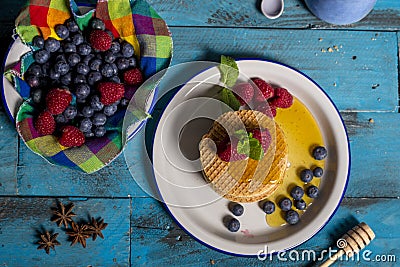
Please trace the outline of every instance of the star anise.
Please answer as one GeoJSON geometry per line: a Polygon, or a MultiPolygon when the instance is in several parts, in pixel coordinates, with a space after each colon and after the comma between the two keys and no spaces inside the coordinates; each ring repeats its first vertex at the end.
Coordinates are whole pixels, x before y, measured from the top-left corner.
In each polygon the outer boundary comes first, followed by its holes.
{"type": "Polygon", "coordinates": [[[73,222],[72,217],[76,216],[72,211],[73,207],[74,209],[74,204],[72,203],[68,204],[70,205],[64,206],[60,201],[59,206],[59,208],[58,209],[53,211],[54,217],[51,221],[56,222],[59,227],[63,224],[64,224],[66,229],[70,225],[68,224],[73,222]]]}
{"type": "Polygon", "coordinates": [[[90,237],[92,233],[88,228],[89,227],[85,224],[79,224],[79,225],[72,221],[71,224],[71,228],[73,229],[67,230],[66,234],[70,236],[72,238],[71,245],[72,246],[76,244],[76,243],[80,243],[85,249],[86,247],[86,239],[90,237]]]}
{"type": "Polygon", "coordinates": [[[104,239],[104,237],[101,231],[105,229],[106,228],[108,224],[106,223],[104,223],[104,219],[99,218],[99,220],[94,219],[93,216],[90,224],[88,224],[88,229],[92,231],[92,237],[93,241],[97,239],[95,238],[98,236],[103,239],[104,239]]]}
{"type": "Polygon", "coordinates": [[[40,245],[36,248],[39,249],[44,249],[47,254],[51,253],[50,252],[50,248],[54,250],[56,245],[61,245],[56,239],[58,235],[58,233],[54,233],[52,236],[47,230],[45,233],[40,235],[40,240],[36,243],[40,245]]]}

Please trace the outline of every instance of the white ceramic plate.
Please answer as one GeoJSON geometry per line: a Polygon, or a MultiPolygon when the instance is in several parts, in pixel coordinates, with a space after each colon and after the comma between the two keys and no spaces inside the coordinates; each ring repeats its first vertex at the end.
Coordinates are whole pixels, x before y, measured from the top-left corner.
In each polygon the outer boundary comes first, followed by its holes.
{"type": "MultiPolygon", "coordinates": [[[[244,256],[254,256],[262,252],[272,253],[292,248],[304,242],[313,236],[327,223],[338,207],[344,194],[348,179],[350,164],[350,154],[348,140],[344,124],[337,109],[329,98],[319,86],[304,74],[288,66],[274,62],[251,59],[237,61],[240,72],[250,77],[258,76],[267,80],[278,86],[288,88],[292,94],[305,104],[313,115],[320,127],[329,155],[325,163],[324,179],[321,181],[319,198],[308,208],[298,224],[293,226],[269,227],[265,221],[265,215],[260,208],[257,203],[244,204],[245,212],[239,219],[241,223],[240,232],[232,233],[228,231],[223,222],[223,218],[231,214],[228,209],[229,201],[218,196],[205,181],[199,169],[199,161],[188,161],[182,154],[179,144],[179,137],[185,124],[193,118],[192,113],[197,117],[217,116],[221,109],[206,98],[198,98],[213,96],[216,92],[209,83],[197,83],[206,80],[218,84],[219,72],[216,67],[206,70],[195,77],[176,94],[163,113],[157,128],[153,148],[153,168],[158,189],[161,196],[171,214],[181,227],[199,241],[217,250],[232,254],[244,256]]],[[[200,124],[193,123],[190,133],[194,141],[207,131],[207,121],[202,120],[200,124]]],[[[197,148],[195,143],[192,150],[197,148]]]]}

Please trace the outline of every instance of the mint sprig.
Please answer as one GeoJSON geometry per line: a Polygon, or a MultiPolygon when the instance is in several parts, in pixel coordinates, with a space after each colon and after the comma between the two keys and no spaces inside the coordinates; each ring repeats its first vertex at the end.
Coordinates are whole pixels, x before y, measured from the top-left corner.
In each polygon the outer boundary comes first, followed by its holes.
{"type": "Polygon", "coordinates": [[[219,66],[219,69],[221,73],[221,82],[227,86],[228,87],[232,87],[236,82],[238,78],[239,74],[239,70],[237,65],[234,59],[228,56],[221,55],[221,62],[219,66]]]}
{"type": "MultiPolygon", "coordinates": [[[[239,75],[239,70],[237,65],[234,59],[228,56],[221,55],[221,62],[218,67],[220,71],[221,75],[220,81],[227,87],[231,87],[235,85],[239,75]]],[[[231,90],[227,88],[223,88],[220,92],[221,100],[227,105],[234,110],[239,110],[240,106],[240,103],[231,90]]]]}
{"type": "Polygon", "coordinates": [[[237,151],[240,154],[245,154],[250,158],[254,159],[255,160],[261,160],[264,156],[264,151],[259,140],[253,137],[252,133],[248,133],[244,130],[243,129],[235,131],[234,136],[238,138],[237,151]]]}

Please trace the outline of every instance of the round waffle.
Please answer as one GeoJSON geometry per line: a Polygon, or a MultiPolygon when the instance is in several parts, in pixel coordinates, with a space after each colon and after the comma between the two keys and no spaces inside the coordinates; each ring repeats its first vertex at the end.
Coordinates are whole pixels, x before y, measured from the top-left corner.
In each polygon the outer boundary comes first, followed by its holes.
{"type": "Polygon", "coordinates": [[[252,202],[259,201],[268,197],[282,184],[288,161],[288,149],[283,131],[279,128],[272,119],[260,112],[249,110],[239,110],[241,111],[227,112],[222,115],[216,120],[208,133],[204,135],[200,144],[200,158],[203,169],[203,173],[207,182],[211,183],[215,191],[222,196],[234,202],[252,202]],[[229,138],[237,129],[249,129],[260,128],[264,128],[269,130],[271,137],[271,144],[264,156],[261,160],[254,160],[250,158],[244,160],[229,162],[224,161],[217,156],[217,146],[229,138]]]}

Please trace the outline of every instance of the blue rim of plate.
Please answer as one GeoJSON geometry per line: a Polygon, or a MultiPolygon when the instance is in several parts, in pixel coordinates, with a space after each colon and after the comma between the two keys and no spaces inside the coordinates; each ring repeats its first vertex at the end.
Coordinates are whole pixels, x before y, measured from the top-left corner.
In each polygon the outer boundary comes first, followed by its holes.
{"type": "MultiPolygon", "coordinates": [[[[338,109],[332,100],[326,92],[322,88],[322,87],[307,75],[291,66],[285,64],[280,62],[259,58],[235,58],[236,61],[252,60],[257,61],[262,61],[271,63],[283,66],[296,72],[303,76],[313,83],[320,90],[321,90],[334,107],[342,123],[343,128],[346,136],[347,144],[347,150],[349,158],[348,161],[348,167],[346,180],[344,188],[341,196],[336,207],[329,217],[320,228],[315,231],[310,237],[303,241],[284,250],[276,251],[272,253],[264,254],[260,254],[260,256],[269,255],[275,255],[295,248],[306,242],[312,238],[320,232],[327,224],[333,217],[336,213],[344,197],[348,184],[350,175],[351,163],[351,156],[350,145],[348,136],[347,129],[338,109]]],[[[155,182],[157,186],[158,194],[161,197],[162,203],[166,210],[178,226],[186,232],[190,236],[198,242],[203,245],[214,250],[228,255],[235,256],[250,258],[254,258],[259,255],[253,255],[241,254],[235,253],[217,248],[209,244],[190,233],[190,231],[185,228],[172,213],[168,206],[165,202],[160,191],[153,171],[153,176],[155,182]]],[[[195,75],[186,82],[188,82],[195,77],[208,70],[214,67],[209,67],[211,68],[207,68],[195,75]]],[[[182,85],[175,93],[168,102],[166,106],[168,106],[174,97],[177,92],[179,92],[184,85],[182,85]]],[[[160,117],[161,118],[163,114],[161,114],[160,117]]]]}
{"type": "MultiPolygon", "coordinates": [[[[15,38],[10,44],[4,56],[2,65],[0,68],[2,75],[3,79],[1,85],[1,99],[6,112],[11,122],[15,123],[15,119],[11,112],[11,110],[9,109],[5,95],[4,74],[6,61],[10,51],[15,42],[15,38]]],[[[140,123],[135,129],[128,137],[127,140],[128,140],[134,137],[143,127],[146,123],[148,119],[143,119],[140,123]]],[[[149,108],[149,109],[145,111],[151,114],[155,106],[158,93],[158,85],[155,89],[154,95],[149,108]]],[[[87,7],[95,7],[95,4],[85,3],[77,3],[78,6],[87,7]]]]}

